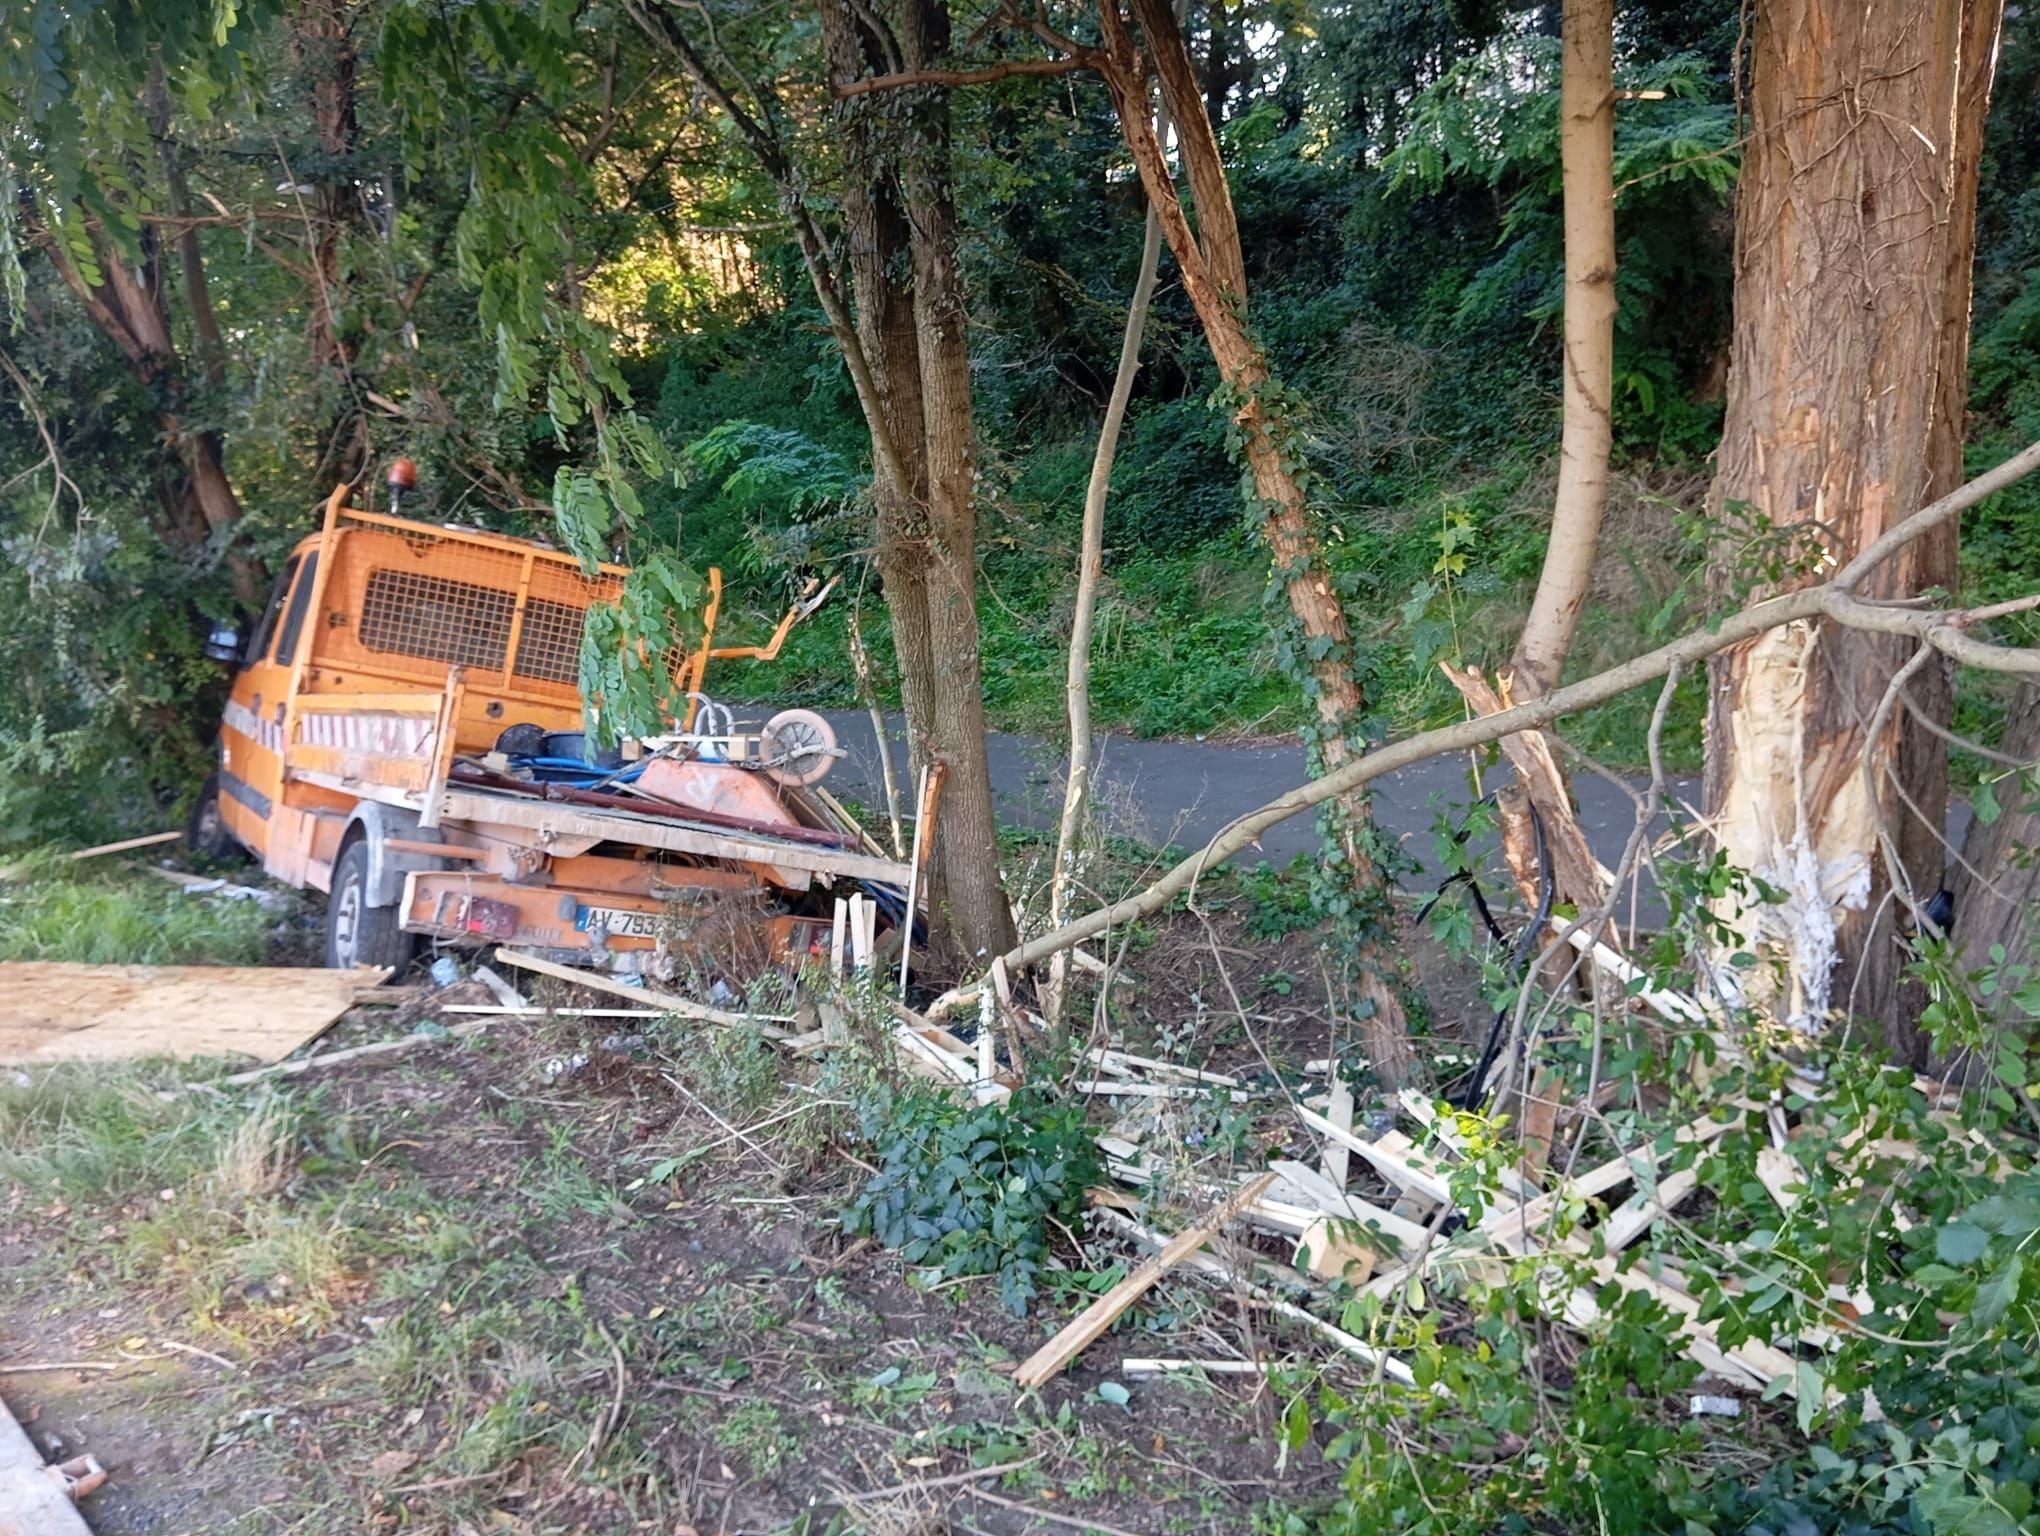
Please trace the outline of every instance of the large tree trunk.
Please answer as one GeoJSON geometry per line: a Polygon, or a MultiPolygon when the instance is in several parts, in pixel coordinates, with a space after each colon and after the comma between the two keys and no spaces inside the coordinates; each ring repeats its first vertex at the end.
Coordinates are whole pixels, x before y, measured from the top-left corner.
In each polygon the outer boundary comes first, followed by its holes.
{"type": "MultiPolygon", "coordinates": [[[[933,753],[948,766],[939,845],[944,892],[955,933],[969,954],[986,960],[1011,948],[1017,936],[1000,877],[997,833],[988,763],[975,583],[976,448],[966,314],[957,257],[957,223],[952,189],[949,96],[946,87],[929,87],[913,103],[903,158],[903,179],[913,261],[915,313],[926,445],[929,638],[933,661],[933,753]]],[[[901,38],[903,61],[909,70],[933,67],[949,48],[947,0],[905,0],[901,38]]]]}
{"type": "MultiPolygon", "coordinates": [[[[1181,28],[1164,0],[1133,0],[1133,13],[1146,37],[1165,107],[1177,125],[1179,150],[1198,218],[1194,235],[1149,111],[1146,69],[1116,0],[1103,0],[1099,12],[1105,49],[1102,69],[1120,126],[1233,404],[1233,420],[1248,466],[1274,573],[1281,584],[1299,633],[1316,719],[1312,735],[1323,769],[1331,770],[1351,759],[1365,711],[1345,612],[1326,564],[1298,472],[1301,428],[1287,417],[1264,355],[1248,327],[1244,255],[1222,159],[1181,28]]],[[[1384,935],[1394,919],[1383,878],[1371,853],[1370,818],[1364,794],[1342,798],[1331,808],[1334,844],[1356,897],[1373,908],[1374,935],[1363,939],[1358,959],[1359,1022],[1370,1061],[1382,1082],[1397,1087],[1411,1076],[1416,1065],[1395,980],[1402,969],[1384,935]]]]}
{"type": "Polygon", "coordinates": [[[1612,437],[1613,340],[1616,311],[1613,188],[1614,112],[1613,77],[1613,0],[1565,0],[1562,22],[1561,144],[1565,259],[1563,417],[1560,469],[1550,538],[1533,604],[1516,647],[1512,667],[1513,695],[1518,701],[1540,696],[1558,683],[1586,599],[1605,505],[1612,437]]]}
{"type": "MultiPolygon", "coordinates": [[[[927,760],[934,719],[934,662],[928,606],[927,465],[919,355],[911,277],[910,236],[898,182],[880,143],[879,103],[865,96],[838,99],[832,112],[843,162],[842,200],[845,251],[857,307],[856,328],[880,401],[879,405],[907,483],[900,484],[878,455],[874,464],[875,555],[889,615],[908,730],[912,783],[927,760]]],[[[838,90],[871,72],[887,70],[886,43],[841,0],[823,0],[819,8],[832,85],[838,90]]]]}
{"type": "MultiPolygon", "coordinates": [[[[102,238],[97,244],[102,283],[90,284],[54,241],[45,242],[52,262],[93,323],[125,358],[134,376],[155,400],[162,443],[181,471],[173,491],[180,507],[171,525],[222,545],[239,601],[252,612],[263,602],[268,581],[259,561],[234,541],[243,511],[225,470],[222,440],[217,432],[187,424],[182,405],[191,393],[165,305],[154,229],[143,229],[144,263],[139,271],[129,266],[127,255],[102,238]]],[[[202,262],[195,247],[184,250],[186,290],[206,294],[202,262]]]]}
{"type": "Polygon", "coordinates": [[[315,474],[349,481],[361,476],[368,452],[367,422],[354,397],[352,373],[354,347],[347,334],[351,321],[343,267],[343,235],[362,215],[352,162],[358,136],[356,97],[357,66],[351,0],[300,0],[292,20],[291,41],[296,63],[306,74],[310,111],[319,142],[315,164],[288,168],[297,176],[308,178],[313,190],[307,202],[309,265],[313,289],[307,346],[322,404],[322,453],[315,474]]]}
{"type": "Polygon", "coordinates": [[[2003,946],[2005,964],[2040,969],[2040,797],[2026,787],[2040,772],[2040,684],[2028,682],[2016,693],[1997,752],[2021,765],[1996,784],[2000,813],[1993,821],[1974,821],[1963,844],[1961,860],[1951,880],[1953,902],[1953,936],[1959,941],[1967,968],[1991,965],[1994,948],[2003,946]]]}
{"type": "MultiPolygon", "coordinates": [[[[1817,579],[1812,558],[1784,565],[1750,540],[1749,516],[1801,541],[1799,552],[1844,562],[1893,523],[1959,482],[1977,171],[2001,0],[1879,0],[1844,7],[1829,0],[1780,0],[1758,9],[1752,39],[1750,123],[1738,202],[1737,273],[1727,420],[1710,506],[1722,520],[1714,577],[1719,591],[1739,597],[1817,579]]],[[[1902,641],[1818,624],[1774,631],[1711,662],[1706,801],[1719,845],[1732,862],[1787,894],[1783,906],[1724,908],[1745,942],[1781,964],[1748,974],[1752,999],[1811,1029],[1841,1012],[1871,1017],[1900,1057],[1918,1060],[1917,1010],[1904,1000],[1898,918],[1942,885],[1946,749],[1913,715],[1946,721],[1950,694],[1944,663],[1929,663],[1879,739],[1864,739],[1886,688],[1910,650],[1902,641]],[[1895,869],[1880,852],[1880,823],[1899,850],[1895,869]]],[[[1956,585],[1956,539],[1953,524],[1912,544],[1870,576],[1864,595],[1889,599],[1956,585]]]]}

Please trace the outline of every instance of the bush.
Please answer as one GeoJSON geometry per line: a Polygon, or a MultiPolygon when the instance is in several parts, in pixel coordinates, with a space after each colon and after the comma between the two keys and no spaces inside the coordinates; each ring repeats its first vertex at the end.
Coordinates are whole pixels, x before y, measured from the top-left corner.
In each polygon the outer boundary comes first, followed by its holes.
{"type": "Polygon", "coordinates": [[[880,1168],[842,1216],[845,1232],[870,1235],[912,1264],[934,1264],[945,1277],[995,1274],[1003,1302],[1018,1317],[1038,1292],[1036,1277],[1048,1253],[1048,1222],[1072,1225],[1083,1219],[1086,1189],[1104,1175],[1103,1159],[1086,1124],[1081,1103],[1056,1103],[1034,1089],[1024,1089],[1004,1104],[976,1106],[956,1094],[879,1089],[859,1108],[863,1135],[877,1152],[880,1168]]]}

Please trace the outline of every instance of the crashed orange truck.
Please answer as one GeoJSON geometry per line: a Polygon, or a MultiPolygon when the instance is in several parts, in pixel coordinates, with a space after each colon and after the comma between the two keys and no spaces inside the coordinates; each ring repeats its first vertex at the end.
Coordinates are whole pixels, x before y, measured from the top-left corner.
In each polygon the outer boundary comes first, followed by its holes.
{"type": "Polygon", "coordinates": [[[805,711],[783,711],[747,733],[701,691],[711,659],[770,656],[817,599],[791,609],[764,647],[712,647],[722,580],[709,572],[699,648],[665,657],[681,712],[666,735],[624,742],[614,755],[589,752],[577,684],[583,627],[590,603],[616,598],[627,570],[605,565],[590,576],[573,557],[537,542],[403,518],[397,508],[409,466],[397,467],[388,514],[349,506],[344,485],[326,503],[322,529],[296,546],[251,637],[217,632],[210,653],[238,664],[220,735],[219,767],[192,814],[191,841],[216,855],[244,846],[277,881],[327,892],[326,963],[403,967],[422,938],[459,945],[501,940],[558,962],[664,979],[683,969],[713,934],[742,933],[760,962],[783,964],[828,951],[837,898],[862,891],[892,923],[902,920],[914,881],[908,864],[886,857],[817,782],[839,753],[826,721],[805,711]]]}

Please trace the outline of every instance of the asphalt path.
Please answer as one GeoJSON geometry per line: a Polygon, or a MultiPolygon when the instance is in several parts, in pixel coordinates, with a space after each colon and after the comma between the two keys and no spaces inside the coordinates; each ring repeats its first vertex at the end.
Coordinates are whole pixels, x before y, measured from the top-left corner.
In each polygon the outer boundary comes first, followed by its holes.
{"type": "MultiPolygon", "coordinates": [[[[1303,748],[1287,741],[1149,739],[1105,733],[1097,742],[1098,814],[1104,832],[1152,845],[1197,849],[1235,819],[1307,781],[1303,748]]],[[[1373,801],[1378,826],[1418,867],[1403,883],[1412,889],[1435,884],[1441,873],[1434,829],[1441,812],[1456,825],[1476,795],[1465,753],[1414,764],[1375,782],[1373,801]]],[[[992,732],[988,742],[997,813],[1004,824],[1047,829],[1058,822],[1067,759],[1059,747],[1031,737],[992,732]]],[[[825,711],[846,753],[824,782],[832,791],[878,808],[885,804],[875,734],[868,712],[825,711]]],[[[1628,791],[1593,774],[1577,774],[1573,786],[1590,845],[1605,864],[1616,863],[1635,824],[1636,803],[1628,791]]],[[[1304,812],[1266,830],[1259,845],[1237,856],[1239,862],[1284,864],[1317,847],[1315,817],[1304,812]]],[[[903,721],[895,715],[887,720],[903,797],[909,799],[903,721]]],[[[1698,780],[1681,777],[1667,786],[1676,803],[1698,805],[1698,780]]],[[[1660,911],[1648,891],[1638,920],[1652,922],[1660,911]]],[[[1498,877],[1495,849],[1485,844],[1476,850],[1498,877]]],[[[1659,837],[1670,825],[1661,812],[1650,835],[1659,837]]],[[[1500,782],[1491,769],[1486,784],[1500,782]]]]}

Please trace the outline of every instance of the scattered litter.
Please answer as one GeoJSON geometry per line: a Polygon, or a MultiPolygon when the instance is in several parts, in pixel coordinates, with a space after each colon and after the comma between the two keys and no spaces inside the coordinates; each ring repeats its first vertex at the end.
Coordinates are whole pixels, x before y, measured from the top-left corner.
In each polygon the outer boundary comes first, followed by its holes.
{"type": "Polygon", "coordinates": [[[477,963],[472,970],[472,977],[486,988],[501,1006],[511,1009],[525,1010],[531,1006],[528,999],[494,969],[487,965],[477,963]]]}
{"type": "Polygon", "coordinates": [[[45,1472],[57,1485],[67,1499],[74,1504],[98,1489],[108,1480],[108,1473],[93,1455],[85,1454],[62,1463],[46,1466],[45,1472]]]}
{"type": "Polygon", "coordinates": [[[1742,1405],[1738,1399],[1721,1395],[1695,1394],[1690,1399],[1690,1415],[1695,1417],[1708,1416],[1718,1416],[1732,1418],[1741,1417],[1742,1405]]]}
{"type": "Polygon", "coordinates": [[[552,1083],[566,1077],[578,1075],[589,1065],[590,1057],[584,1053],[575,1053],[567,1056],[553,1057],[544,1063],[541,1072],[545,1081],[552,1083]]]}
{"type": "Polygon", "coordinates": [[[429,972],[435,985],[442,989],[455,985],[461,978],[458,962],[451,954],[438,956],[430,965],[429,972]]]}

